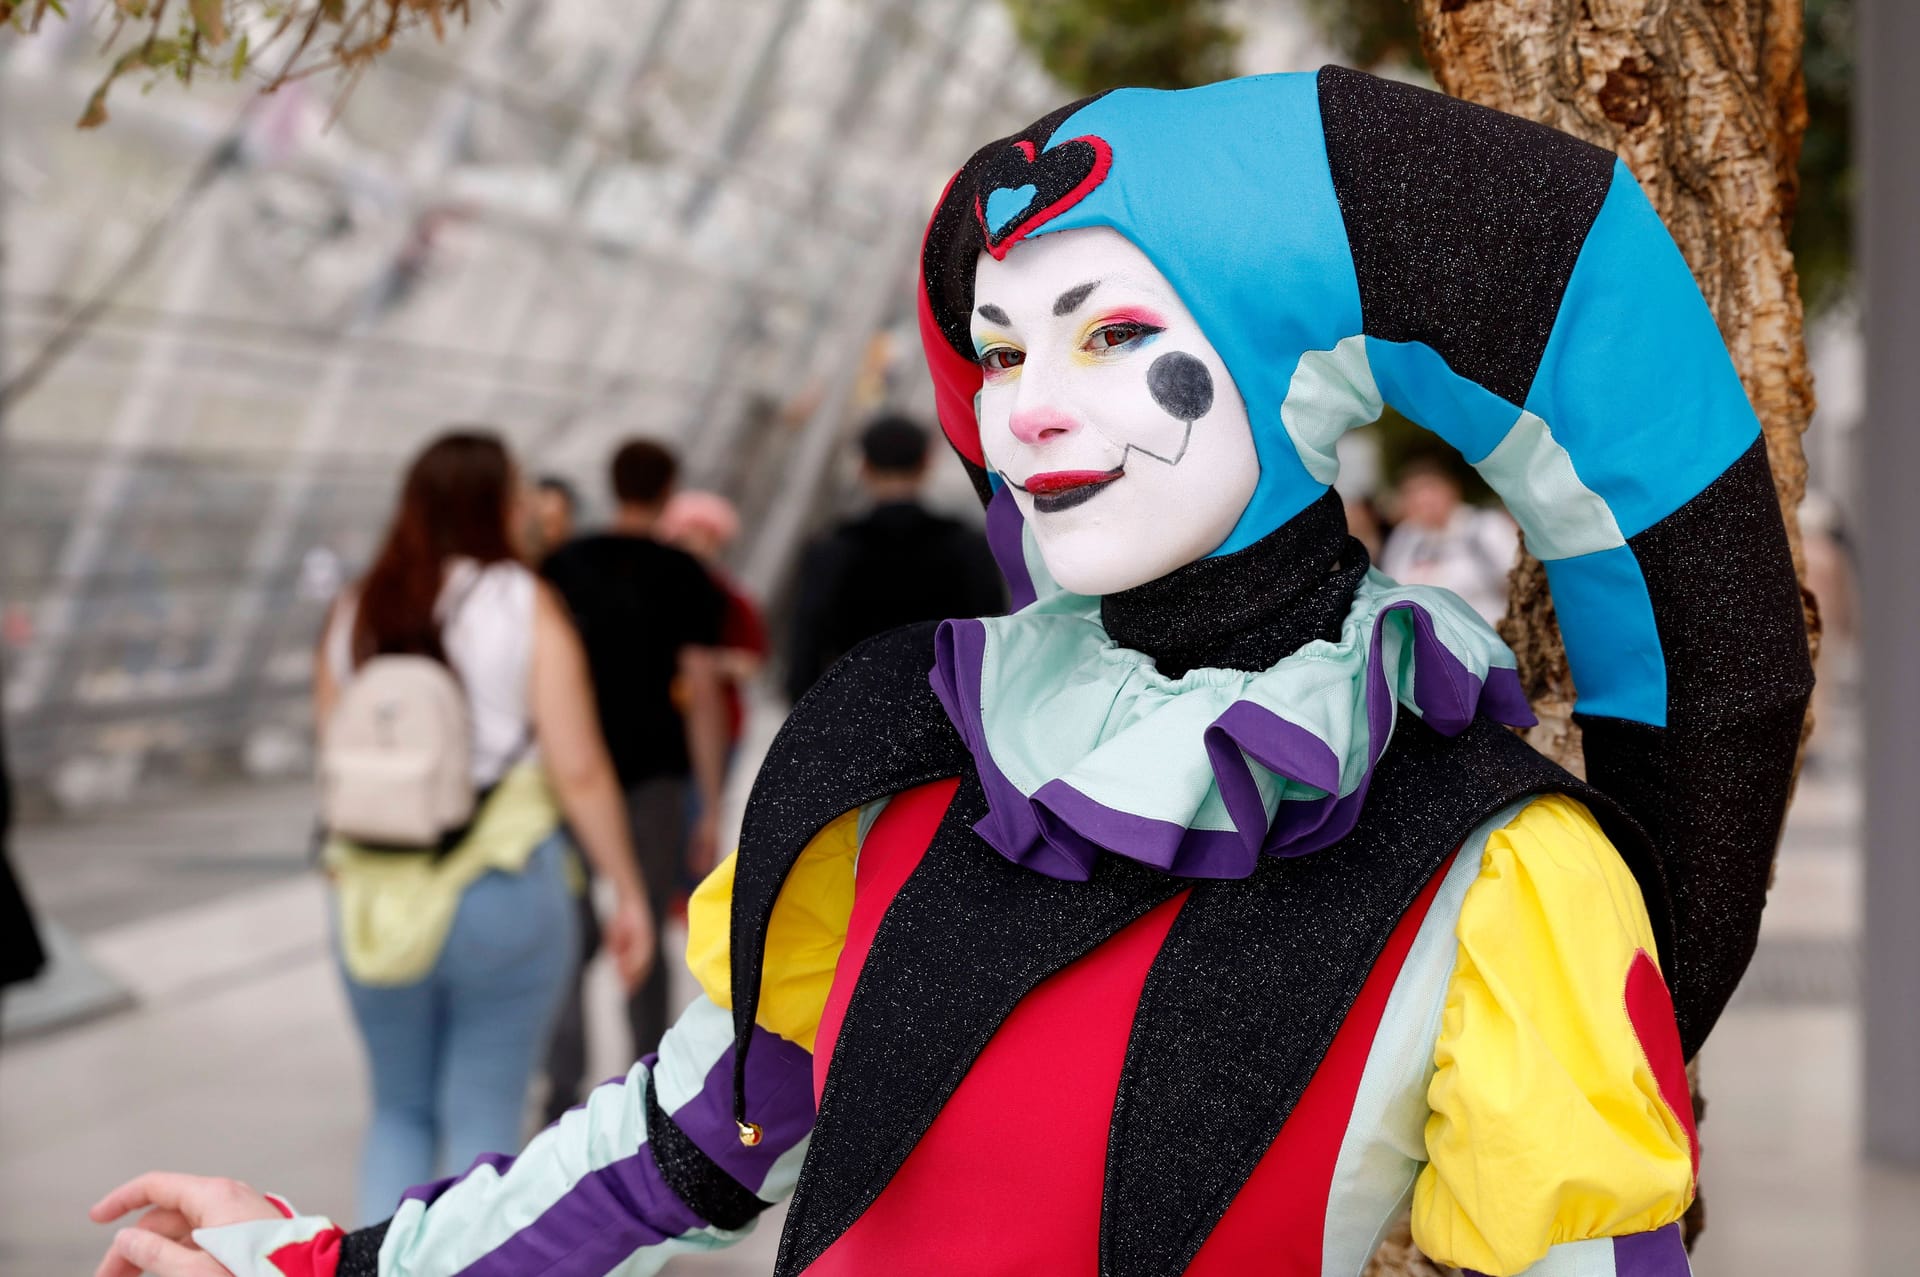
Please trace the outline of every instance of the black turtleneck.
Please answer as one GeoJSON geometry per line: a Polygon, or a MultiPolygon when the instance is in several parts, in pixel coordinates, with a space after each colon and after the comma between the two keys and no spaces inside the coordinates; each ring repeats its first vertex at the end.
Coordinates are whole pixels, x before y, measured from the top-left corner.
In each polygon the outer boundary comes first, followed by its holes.
{"type": "Polygon", "coordinates": [[[1102,621],[1111,639],[1153,658],[1160,673],[1176,679],[1195,667],[1263,671],[1314,639],[1336,639],[1370,561],[1363,546],[1348,535],[1343,504],[1331,490],[1290,521],[1255,544],[1232,554],[1203,558],[1148,583],[1102,598],[1102,621]]]}

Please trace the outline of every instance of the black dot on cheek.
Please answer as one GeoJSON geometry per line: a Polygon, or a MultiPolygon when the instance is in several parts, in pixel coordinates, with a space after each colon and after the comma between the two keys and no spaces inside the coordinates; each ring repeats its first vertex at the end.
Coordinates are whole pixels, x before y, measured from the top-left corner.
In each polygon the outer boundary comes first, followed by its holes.
{"type": "Polygon", "coordinates": [[[1212,377],[1202,361],[1188,353],[1175,351],[1159,356],[1149,367],[1146,374],[1148,388],[1156,402],[1170,415],[1184,422],[1193,422],[1206,415],[1212,406],[1214,389],[1212,377]]]}

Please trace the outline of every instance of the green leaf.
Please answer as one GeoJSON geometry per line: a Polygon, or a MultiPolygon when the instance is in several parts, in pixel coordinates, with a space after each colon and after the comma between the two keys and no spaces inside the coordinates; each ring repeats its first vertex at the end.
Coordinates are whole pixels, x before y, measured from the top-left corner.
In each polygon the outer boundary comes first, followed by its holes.
{"type": "Polygon", "coordinates": [[[131,69],[142,64],[144,60],[145,46],[137,46],[117,56],[107,74],[93,92],[77,124],[78,128],[91,129],[107,122],[109,117],[106,105],[108,92],[119,77],[131,69]]]}
{"type": "Polygon", "coordinates": [[[164,69],[172,66],[179,60],[182,50],[181,42],[173,39],[154,39],[146,42],[136,51],[139,61],[154,69],[164,69]]]}
{"type": "Polygon", "coordinates": [[[76,123],[76,127],[82,129],[93,129],[105,124],[110,117],[106,105],[106,96],[111,83],[111,77],[106,81],[100,84],[90,96],[83,113],[76,123]]]}
{"type": "Polygon", "coordinates": [[[230,64],[231,77],[236,81],[240,79],[244,72],[247,65],[250,49],[248,32],[242,31],[236,44],[230,64]]]}

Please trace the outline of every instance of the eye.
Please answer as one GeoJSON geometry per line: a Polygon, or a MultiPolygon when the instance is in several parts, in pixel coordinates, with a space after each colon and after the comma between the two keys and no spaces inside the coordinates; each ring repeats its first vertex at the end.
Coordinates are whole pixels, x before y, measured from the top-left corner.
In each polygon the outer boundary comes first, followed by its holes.
{"type": "Polygon", "coordinates": [[[1025,355],[1023,351],[1010,346],[995,346],[981,353],[977,359],[983,369],[989,373],[1010,371],[1024,363],[1025,355]]]}
{"type": "Polygon", "coordinates": [[[1088,335],[1085,346],[1096,354],[1126,346],[1143,338],[1157,334],[1165,329],[1135,321],[1120,321],[1100,325],[1088,335]]]}

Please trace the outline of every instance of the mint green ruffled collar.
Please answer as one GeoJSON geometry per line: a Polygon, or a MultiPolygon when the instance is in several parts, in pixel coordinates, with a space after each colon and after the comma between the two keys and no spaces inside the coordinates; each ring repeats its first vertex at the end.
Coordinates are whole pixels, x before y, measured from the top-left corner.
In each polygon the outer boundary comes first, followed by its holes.
{"type": "Polygon", "coordinates": [[[1353,829],[1374,767],[1385,752],[1402,708],[1442,733],[1457,734],[1480,712],[1515,726],[1532,723],[1511,653],[1486,623],[1455,595],[1433,587],[1401,586],[1372,570],[1360,584],[1337,639],[1312,641],[1264,671],[1197,668],[1176,679],[1163,676],[1148,655],[1115,644],[1101,625],[1099,601],[1046,587],[1039,598],[1011,616],[946,622],[937,640],[933,685],[977,763],[991,809],[977,829],[1002,855],[1054,877],[1085,878],[1100,852],[1122,855],[1179,875],[1203,878],[1246,877],[1262,855],[1301,855],[1333,844],[1353,829]]]}

